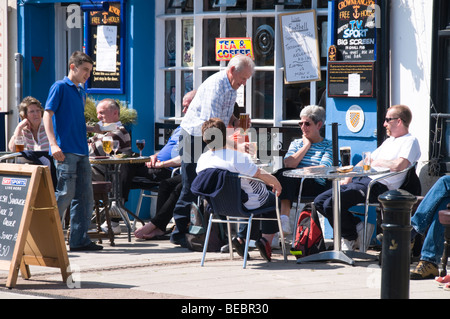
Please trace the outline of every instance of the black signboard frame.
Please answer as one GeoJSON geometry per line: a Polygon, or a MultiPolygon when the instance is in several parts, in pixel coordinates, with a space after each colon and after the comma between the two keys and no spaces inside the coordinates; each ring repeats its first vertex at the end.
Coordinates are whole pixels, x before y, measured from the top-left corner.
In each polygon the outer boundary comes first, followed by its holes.
{"type": "Polygon", "coordinates": [[[328,77],[328,97],[347,97],[352,98],[352,97],[348,95],[349,79],[349,74],[358,74],[360,77],[360,84],[361,94],[354,98],[365,97],[369,97],[371,98],[376,96],[375,73],[375,67],[376,63],[373,61],[349,62],[329,62],[327,75],[328,77]]]}
{"type": "Polygon", "coordinates": [[[337,58],[341,61],[352,61],[377,60],[377,47],[376,16],[377,0],[367,0],[365,5],[353,5],[349,2],[344,0],[335,1],[336,9],[335,44],[337,48],[337,58]]]}
{"type": "Polygon", "coordinates": [[[124,20],[125,12],[124,0],[114,2],[110,2],[109,12],[95,11],[89,11],[85,12],[84,40],[86,53],[94,60],[94,67],[93,72],[86,84],[86,93],[115,94],[124,94],[124,88],[125,53],[125,41],[126,37],[124,20]],[[117,35],[116,68],[116,72],[96,72],[96,41],[97,29],[99,25],[118,26],[117,35]],[[121,12],[116,12],[118,8],[121,12]]]}

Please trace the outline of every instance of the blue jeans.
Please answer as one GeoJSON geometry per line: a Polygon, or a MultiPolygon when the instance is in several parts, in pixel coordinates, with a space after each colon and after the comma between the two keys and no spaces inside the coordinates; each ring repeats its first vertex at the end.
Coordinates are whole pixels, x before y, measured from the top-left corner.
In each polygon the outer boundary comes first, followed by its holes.
{"type": "Polygon", "coordinates": [[[77,248],[85,246],[92,243],[87,234],[93,210],[93,195],[92,186],[91,167],[88,156],[84,156],[68,153],[64,153],[65,157],[64,161],[55,161],[56,172],[57,176],[56,195],[56,199],[60,216],[62,218],[67,208],[71,205],[70,214],[70,231],[69,246],[72,248],[77,248]]]}
{"type": "Polygon", "coordinates": [[[444,226],[439,221],[439,211],[444,210],[446,206],[450,201],[450,176],[443,176],[432,187],[419,205],[414,215],[411,220],[411,224],[416,231],[420,234],[427,234],[424,241],[421,252],[421,260],[429,261],[438,265],[442,256],[444,247],[444,226]]]}

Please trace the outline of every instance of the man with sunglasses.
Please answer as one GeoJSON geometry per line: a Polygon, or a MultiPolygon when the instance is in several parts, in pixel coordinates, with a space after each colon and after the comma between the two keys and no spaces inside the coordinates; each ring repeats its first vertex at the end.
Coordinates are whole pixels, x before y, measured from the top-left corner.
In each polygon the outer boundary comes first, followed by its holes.
{"type": "MultiPolygon", "coordinates": [[[[383,169],[389,168],[390,171],[400,171],[408,167],[419,159],[421,154],[420,147],[417,139],[409,133],[409,128],[412,118],[412,114],[409,108],[403,105],[396,105],[388,108],[384,124],[388,137],[372,154],[371,159],[371,167],[383,169]]],[[[369,177],[345,178],[341,183],[341,218],[342,250],[355,250],[358,237],[362,238],[363,228],[363,224],[360,219],[348,211],[351,207],[364,202],[369,183],[372,179],[369,177]]],[[[370,202],[376,202],[379,195],[389,190],[398,189],[403,183],[407,173],[403,173],[384,179],[380,180],[372,186],[370,197],[370,202]]],[[[328,190],[315,198],[314,202],[318,211],[328,219],[333,226],[332,190],[328,190]]],[[[363,166],[362,160],[356,166],[363,166]]]]}

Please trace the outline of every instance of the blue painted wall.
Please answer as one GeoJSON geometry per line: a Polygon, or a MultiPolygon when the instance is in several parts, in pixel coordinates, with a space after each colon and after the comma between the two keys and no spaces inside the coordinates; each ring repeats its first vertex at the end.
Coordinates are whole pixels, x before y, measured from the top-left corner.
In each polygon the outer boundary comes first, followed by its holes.
{"type": "MultiPolygon", "coordinates": [[[[146,146],[143,152],[144,156],[153,154],[154,144],[154,85],[155,73],[154,69],[155,37],[155,6],[154,1],[142,0],[125,0],[125,24],[126,32],[125,55],[125,87],[124,94],[117,95],[95,94],[91,96],[95,100],[100,100],[107,97],[118,99],[137,111],[138,117],[138,123],[132,127],[133,150],[137,151],[133,141],[137,138],[146,138],[146,146]]],[[[23,96],[31,95],[36,97],[45,105],[49,89],[55,81],[54,74],[55,56],[54,3],[73,2],[68,0],[25,0],[18,5],[18,50],[24,57],[23,70],[23,96]],[[43,57],[43,61],[38,72],[36,71],[31,56],[43,57]]],[[[137,191],[132,191],[127,206],[130,210],[134,211],[138,196],[137,191]]],[[[150,201],[146,200],[143,204],[142,211],[148,214],[150,201]]]]}

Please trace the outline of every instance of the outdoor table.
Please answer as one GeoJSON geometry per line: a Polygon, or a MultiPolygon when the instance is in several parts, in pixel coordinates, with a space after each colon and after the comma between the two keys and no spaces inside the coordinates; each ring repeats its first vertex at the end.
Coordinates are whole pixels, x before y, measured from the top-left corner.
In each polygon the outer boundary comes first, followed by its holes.
{"type": "Polygon", "coordinates": [[[115,212],[119,213],[126,225],[128,230],[128,241],[131,242],[131,231],[132,229],[130,220],[128,214],[143,224],[145,223],[137,216],[123,205],[122,198],[122,189],[120,181],[120,164],[135,164],[144,163],[149,161],[152,159],[149,157],[127,157],[123,158],[111,156],[110,157],[104,156],[99,156],[95,157],[89,157],[90,164],[105,165],[106,169],[105,179],[107,180],[112,182],[112,192],[110,199],[110,212],[114,213],[115,212]],[[111,165],[113,167],[112,174],[113,180],[111,181],[111,178],[108,167],[111,165]]]}
{"type": "MultiPolygon", "coordinates": [[[[324,178],[332,180],[333,212],[333,237],[334,247],[333,251],[326,251],[297,259],[297,263],[316,261],[338,261],[354,265],[354,261],[353,258],[364,259],[372,259],[377,258],[372,255],[360,252],[352,251],[341,251],[341,221],[340,216],[341,212],[340,197],[340,180],[350,177],[358,177],[375,175],[389,173],[388,169],[376,170],[372,168],[370,171],[365,172],[361,166],[355,166],[351,172],[343,173],[338,172],[339,167],[319,167],[289,170],[284,172],[284,176],[302,179],[302,185],[305,178],[324,178]]],[[[302,189],[301,185],[299,193],[298,203],[300,203],[302,189]]],[[[299,205],[297,205],[297,212],[298,214],[299,205]]]]}

